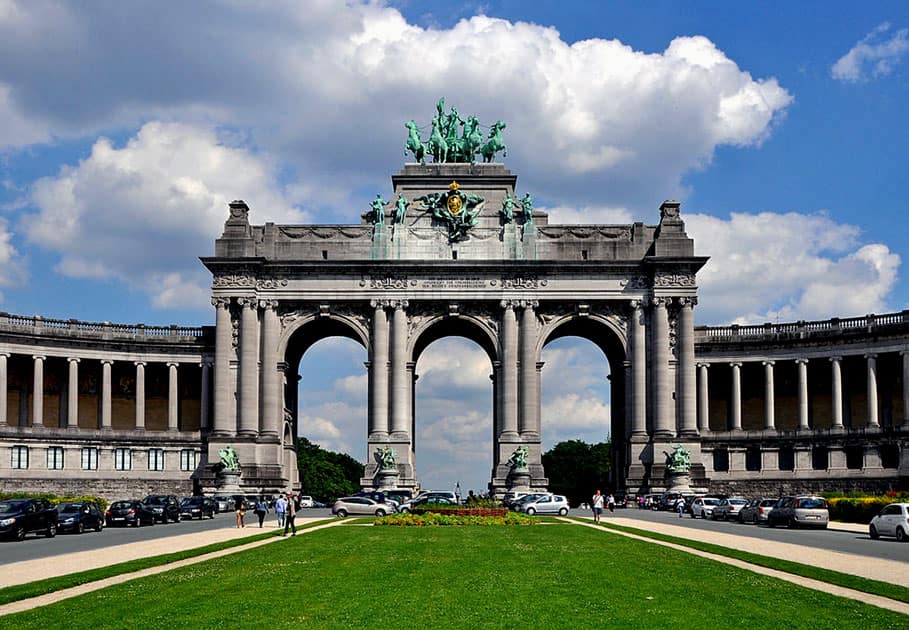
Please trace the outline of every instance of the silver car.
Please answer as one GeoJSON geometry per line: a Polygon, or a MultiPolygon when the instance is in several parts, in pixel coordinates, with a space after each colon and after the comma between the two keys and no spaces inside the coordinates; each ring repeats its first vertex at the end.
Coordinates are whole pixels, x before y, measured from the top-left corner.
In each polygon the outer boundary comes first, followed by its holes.
{"type": "Polygon", "coordinates": [[[713,510],[720,502],[718,498],[703,497],[695,499],[692,503],[690,511],[692,518],[700,517],[705,519],[711,517],[713,510]]]}
{"type": "Polygon", "coordinates": [[[343,518],[349,515],[365,515],[384,516],[395,512],[395,507],[388,503],[381,503],[370,498],[366,497],[345,497],[337,500],[332,507],[332,514],[337,516],[343,518]]]}
{"type": "Polygon", "coordinates": [[[791,528],[802,527],[813,527],[826,529],[829,521],[829,515],[827,503],[823,497],[813,496],[788,496],[780,499],[768,516],[767,524],[771,527],[778,525],[786,525],[791,528]]]}
{"type": "Polygon", "coordinates": [[[711,516],[713,520],[721,519],[725,521],[732,519],[738,519],[738,515],[740,510],[747,505],[748,500],[742,497],[729,497],[731,498],[721,500],[717,506],[713,510],[711,516]]]}
{"type": "Polygon", "coordinates": [[[753,499],[744,507],[739,512],[739,520],[743,523],[751,523],[755,524],[767,522],[768,516],[776,504],[777,499],[768,499],[760,498],[758,499],[753,499]]]}
{"type": "Polygon", "coordinates": [[[884,507],[881,512],[872,519],[869,525],[869,534],[872,539],[877,539],[881,536],[894,536],[898,542],[905,542],[909,537],[909,503],[893,503],[884,507]]]}
{"type": "Polygon", "coordinates": [[[556,514],[563,516],[568,515],[569,506],[566,497],[559,495],[555,495],[547,494],[520,504],[519,510],[529,515],[540,514],[556,514]]]}

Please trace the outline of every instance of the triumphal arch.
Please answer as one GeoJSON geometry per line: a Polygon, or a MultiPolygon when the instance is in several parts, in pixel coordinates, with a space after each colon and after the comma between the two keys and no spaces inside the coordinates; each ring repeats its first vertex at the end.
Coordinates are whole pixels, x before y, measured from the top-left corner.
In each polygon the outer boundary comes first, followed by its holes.
{"type": "Polygon", "coordinates": [[[579,336],[594,342],[608,358],[611,376],[611,431],[617,467],[629,490],[662,484],[666,453],[682,443],[692,454],[692,476],[703,477],[697,428],[694,308],[697,302],[696,273],[707,260],[695,255],[676,201],[663,202],[656,225],[551,225],[546,213],[534,207],[533,196],[502,163],[492,162],[505,124],[498,121],[489,134],[494,149],[482,164],[429,144],[438,161],[407,163],[393,178],[388,201],[379,194],[357,223],[346,225],[255,225],[255,210],[236,200],[212,256],[201,260],[213,274],[212,301],[216,309],[213,425],[208,445],[209,461],[229,442],[244,463],[257,462],[244,476],[295,481],[296,467],[289,446],[297,432],[297,372],[301,357],[312,344],[328,336],[345,336],[363,345],[368,350],[368,453],[364,487],[417,487],[415,464],[414,368],[422,351],[435,340],[455,334],[476,341],[489,357],[493,374],[493,466],[489,488],[500,494],[510,487],[546,488],[548,482],[541,461],[541,351],[547,343],[564,336],[579,336]]]}

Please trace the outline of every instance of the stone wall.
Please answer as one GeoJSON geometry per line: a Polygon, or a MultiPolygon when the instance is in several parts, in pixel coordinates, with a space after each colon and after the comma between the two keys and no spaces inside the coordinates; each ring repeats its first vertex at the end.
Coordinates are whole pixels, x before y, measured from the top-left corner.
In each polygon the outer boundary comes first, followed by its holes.
{"type": "Polygon", "coordinates": [[[109,502],[127,499],[141,499],[150,494],[166,494],[180,497],[193,495],[193,481],[189,478],[182,480],[116,479],[100,479],[96,480],[84,479],[48,478],[10,479],[0,478],[0,492],[9,493],[49,493],[62,496],[98,496],[109,502]]]}

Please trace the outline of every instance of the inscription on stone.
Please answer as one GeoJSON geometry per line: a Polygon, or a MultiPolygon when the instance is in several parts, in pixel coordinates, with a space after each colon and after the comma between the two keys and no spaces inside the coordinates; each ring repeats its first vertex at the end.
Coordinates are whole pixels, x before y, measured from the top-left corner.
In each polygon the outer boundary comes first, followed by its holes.
{"type": "Polygon", "coordinates": [[[487,281],[479,278],[424,278],[419,283],[419,287],[425,289],[482,289],[487,288],[487,281]]]}

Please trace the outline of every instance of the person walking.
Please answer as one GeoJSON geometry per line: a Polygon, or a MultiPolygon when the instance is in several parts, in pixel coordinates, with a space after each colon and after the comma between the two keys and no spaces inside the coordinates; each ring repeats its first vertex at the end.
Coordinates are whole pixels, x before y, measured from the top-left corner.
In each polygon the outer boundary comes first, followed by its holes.
{"type": "Polygon", "coordinates": [[[295,518],[296,510],[294,498],[292,494],[287,494],[287,506],[283,536],[287,536],[288,529],[292,529],[292,535],[296,536],[295,518]]]}
{"type": "Polygon", "coordinates": [[[287,500],[283,494],[278,497],[275,503],[275,511],[277,518],[277,524],[278,528],[283,528],[285,523],[285,517],[287,509],[287,500]]]}
{"type": "Polygon", "coordinates": [[[245,523],[246,503],[244,498],[240,495],[236,495],[235,500],[235,507],[237,522],[237,528],[245,528],[245,523]]]}
{"type": "Polygon", "coordinates": [[[268,505],[265,497],[260,495],[254,506],[254,512],[258,518],[260,528],[264,527],[263,526],[265,517],[268,511],[268,505]]]}
{"type": "Polygon", "coordinates": [[[615,501],[614,497],[611,493],[607,496],[606,503],[606,504],[610,513],[614,513],[615,507],[615,501]]]}
{"type": "Polygon", "coordinates": [[[592,498],[592,506],[595,524],[600,522],[603,509],[604,502],[604,498],[599,489],[598,489],[595,494],[592,498]]]}
{"type": "Polygon", "coordinates": [[[686,502],[684,498],[680,495],[676,502],[676,507],[678,514],[679,518],[683,518],[683,516],[685,509],[686,502]]]}

